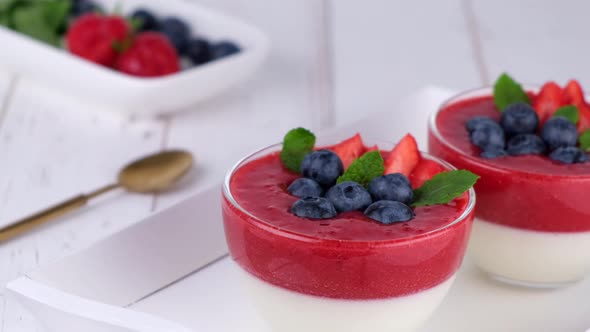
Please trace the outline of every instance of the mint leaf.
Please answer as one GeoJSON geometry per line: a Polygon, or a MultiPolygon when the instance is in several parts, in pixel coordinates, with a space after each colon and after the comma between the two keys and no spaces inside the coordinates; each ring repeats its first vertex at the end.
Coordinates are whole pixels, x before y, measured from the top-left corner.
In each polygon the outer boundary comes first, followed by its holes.
{"type": "Polygon", "coordinates": [[[579,136],[579,138],[580,148],[585,151],[590,151],[590,129],[585,131],[579,136]]]}
{"type": "Polygon", "coordinates": [[[53,45],[58,46],[61,34],[65,29],[71,5],[70,0],[20,1],[13,0],[0,7],[0,13],[1,23],[6,25],[17,31],[39,40],[53,45]]]}
{"type": "Polygon", "coordinates": [[[305,155],[313,150],[315,143],[315,135],[308,130],[300,127],[290,130],[285,136],[283,140],[283,147],[280,154],[280,158],[284,166],[288,169],[295,172],[300,172],[301,164],[305,155]]]}
{"type": "Polygon", "coordinates": [[[39,40],[53,45],[57,45],[58,37],[51,27],[45,21],[45,13],[43,7],[39,6],[30,6],[28,7],[22,7],[18,8],[13,11],[12,20],[14,27],[14,29],[22,33],[39,40]]]}
{"type": "Polygon", "coordinates": [[[43,5],[44,16],[46,25],[48,26],[55,32],[65,27],[67,17],[70,11],[71,5],[69,1],[60,0],[58,1],[45,2],[43,5]]]}
{"type": "Polygon", "coordinates": [[[419,188],[414,191],[414,200],[412,204],[413,207],[443,204],[448,203],[465,192],[474,185],[479,177],[476,175],[466,170],[455,170],[453,171],[443,172],[436,175],[431,179],[427,181],[419,188]]]}
{"type": "Polygon", "coordinates": [[[554,116],[561,116],[565,118],[571,122],[575,124],[577,124],[579,120],[579,111],[577,107],[573,105],[567,105],[561,107],[557,109],[553,115],[554,116]]]}
{"type": "Polygon", "coordinates": [[[520,84],[515,81],[507,74],[503,73],[496,81],[494,85],[494,101],[498,110],[503,112],[506,107],[511,104],[519,102],[530,104],[530,101],[528,96],[520,84]]]}
{"type": "Polygon", "coordinates": [[[371,180],[372,180],[376,177],[383,175],[385,170],[384,161],[379,151],[371,151],[354,160],[346,170],[344,174],[337,179],[337,184],[346,181],[353,181],[367,187],[371,180]]]}

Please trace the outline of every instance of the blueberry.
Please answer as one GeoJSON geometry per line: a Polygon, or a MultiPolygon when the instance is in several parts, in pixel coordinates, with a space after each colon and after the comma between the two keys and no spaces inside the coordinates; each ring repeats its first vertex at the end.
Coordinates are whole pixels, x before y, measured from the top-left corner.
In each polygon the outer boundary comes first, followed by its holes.
{"type": "Polygon", "coordinates": [[[391,224],[397,222],[402,222],[411,220],[415,215],[413,210],[408,206],[403,203],[396,201],[381,200],[373,203],[363,213],[370,218],[384,224],[391,224]]]}
{"type": "Polygon", "coordinates": [[[210,50],[211,55],[211,59],[217,59],[229,56],[240,52],[240,47],[234,43],[230,41],[222,41],[211,45],[210,50]]]}
{"type": "Polygon", "coordinates": [[[514,103],[507,106],[501,116],[500,123],[506,135],[511,136],[521,134],[531,134],[535,132],[539,124],[539,119],[534,109],[529,105],[525,103],[514,103]]]}
{"type": "Polygon", "coordinates": [[[131,15],[131,19],[138,21],[138,25],[137,30],[140,31],[144,31],[159,30],[159,23],[157,19],[154,14],[150,11],[143,8],[141,8],[134,11],[131,15]]]}
{"type": "Polygon", "coordinates": [[[376,177],[369,184],[368,190],[374,201],[382,200],[399,201],[408,204],[413,200],[413,190],[407,177],[400,173],[394,173],[376,177]]]}
{"type": "Polygon", "coordinates": [[[291,209],[291,213],[297,216],[302,218],[319,219],[326,219],[334,217],[338,214],[337,213],[332,203],[325,198],[317,197],[306,197],[298,200],[292,205],[291,209]]]}
{"type": "Polygon", "coordinates": [[[327,150],[320,150],[307,154],[304,158],[301,165],[301,170],[303,177],[312,179],[325,188],[328,188],[335,184],[338,177],[343,173],[344,169],[343,165],[338,155],[331,151],[327,150]]]}
{"type": "Polygon", "coordinates": [[[488,159],[493,159],[501,157],[507,156],[507,153],[505,149],[498,147],[491,147],[481,152],[480,156],[483,158],[488,159]]]}
{"type": "Polygon", "coordinates": [[[76,0],[72,2],[72,3],[70,11],[71,15],[75,17],[91,12],[103,12],[102,8],[94,2],[90,0],[76,0]]]}
{"type": "Polygon", "coordinates": [[[178,18],[174,17],[168,17],[163,19],[160,23],[160,31],[165,34],[177,50],[179,54],[185,54],[186,48],[187,47],[191,32],[189,26],[185,22],[178,18]]]}
{"type": "Polygon", "coordinates": [[[329,189],[325,196],[334,206],[338,212],[342,212],[358,210],[363,210],[369,206],[372,202],[371,196],[362,185],[352,181],[346,181],[335,185],[329,189]]]}
{"type": "Polygon", "coordinates": [[[305,178],[298,178],[290,184],[287,190],[293,195],[299,197],[320,197],[323,193],[323,189],[318,183],[311,179],[305,178]]]}
{"type": "Polygon", "coordinates": [[[211,59],[210,46],[208,41],[204,39],[200,38],[192,39],[188,42],[186,49],[186,56],[191,60],[193,64],[198,65],[208,62],[211,59]]]}
{"type": "Polygon", "coordinates": [[[499,124],[494,120],[488,117],[482,116],[476,116],[467,121],[466,126],[466,128],[470,133],[474,131],[482,128],[486,126],[494,126],[499,124]]]}
{"type": "Polygon", "coordinates": [[[502,148],[505,144],[505,136],[503,131],[501,127],[497,124],[488,124],[472,132],[470,136],[472,144],[473,144],[479,147],[483,150],[493,147],[497,147],[502,148]]]}
{"type": "Polygon", "coordinates": [[[513,137],[508,141],[507,146],[507,150],[508,154],[514,156],[518,155],[535,154],[543,154],[546,150],[545,144],[542,139],[538,136],[531,134],[521,134],[513,137]]]}
{"type": "Polygon", "coordinates": [[[565,118],[560,116],[555,116],[546,121],[542,129],[541,136],[550,149],[555,149],[559,147],[576,146],[578,139],[577,127],[571,122],[565,118]]]}
{"type": "Polygon", "coordinates": [[[579,163],[587,162],[589,158],[585,152],[579,148],[571,146],[566,147],[559,147],[549,154],[549,158],[566,164],[579,163]]]}

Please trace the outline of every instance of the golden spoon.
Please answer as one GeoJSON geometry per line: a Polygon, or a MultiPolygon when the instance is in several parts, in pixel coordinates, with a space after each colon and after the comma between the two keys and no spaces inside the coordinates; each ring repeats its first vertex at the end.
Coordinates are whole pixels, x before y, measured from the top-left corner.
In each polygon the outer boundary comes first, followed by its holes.
{"type": "Polygon", "coordinates": [[[106,186],[87,194],[82,194],[25,218],[0,229],[0,243],[10,240],[51,220],[83,206],[93,198],[117,188],[121,187],[130,192],[151,193],[162,191],[169,188],[191,169],[193,162],[192,154],[185,151],[176,150],[172,151],[165,151],[142,158],[130,163],[119,172],[117,182],[106,186]]]}

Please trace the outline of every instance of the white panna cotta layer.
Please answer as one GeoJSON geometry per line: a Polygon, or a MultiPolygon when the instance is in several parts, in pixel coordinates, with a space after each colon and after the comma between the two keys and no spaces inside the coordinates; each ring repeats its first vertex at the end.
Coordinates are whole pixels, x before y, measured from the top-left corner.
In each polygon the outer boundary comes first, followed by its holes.
{"type": "Polygon", "coordinates": [[[374,332],[415,331],[429,318],[442,301],[455,279],[455,275],[433,288],[409,295],[387,299],[361,300],[334,299],[314,296],[295,292],[281,288],[261,280],[239,268],[246,289],[261,315],[269,324],[273,332],[374,332]]]}
{"type": "Polygon", "coordinates": [[[514,228],[493,223],[476,218],[472,230],[469,246],[469,252],[475,264],[485,271],[500,279],[511,282],[536,287],[555,287],[577,281],[581,279],[590,272],[590,231],[569,233],[555,232],[544,232],[514,228]]]}

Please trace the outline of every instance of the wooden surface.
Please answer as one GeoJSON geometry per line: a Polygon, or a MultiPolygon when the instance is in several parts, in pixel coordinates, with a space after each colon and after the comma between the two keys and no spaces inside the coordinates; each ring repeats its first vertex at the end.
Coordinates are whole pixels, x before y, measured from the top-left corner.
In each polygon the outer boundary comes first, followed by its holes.
{"type": "MultiPolygon", "coordinates": [[[[192,150],[198,160],[218,159],[229,165],[245,151],[279,140],[287,129],[301,124],[316,129],[353,121],[368,112],[387,110],[402,97],[425,85],[438,85],[455,89],[464,89],[490,83],[501,71],[508,71],[522,81],[534,83],[556,78],[561,83],[574,76],[590,89],[590,67],[586,66],[588,49],[586,19],[590,3],[584,0],[559,2],[548,0],[495,1],[455,0],[436,1],[344,0],[292,0],[272,1],[207,0],[202,2],[235,15],[260,26],[271,37],[273,48],[268,64],[249,83],[218,98],[162,119],[125,119],[98,110],[81,100],[36,84],[6,68],[0,72],[0,226],[49,204],[112,181],[119,167],[135,157],[170,147],[192,150]]],[[[190,180],[175,192],[153,196],[113,193],[82,210],[22,238],[0,246],[0,286],[24,272],[69,254],[134,223],[155,210],[163,208],[220,179],[226,169],[209,169],[201,163],[190,180]]],[[[0,332],[42,331],[33,318],[11,301],[7,301],[0,290],[0,332]]],[[[412,116],[412,110],[390,110],[402,116],[412,116]]]]}

